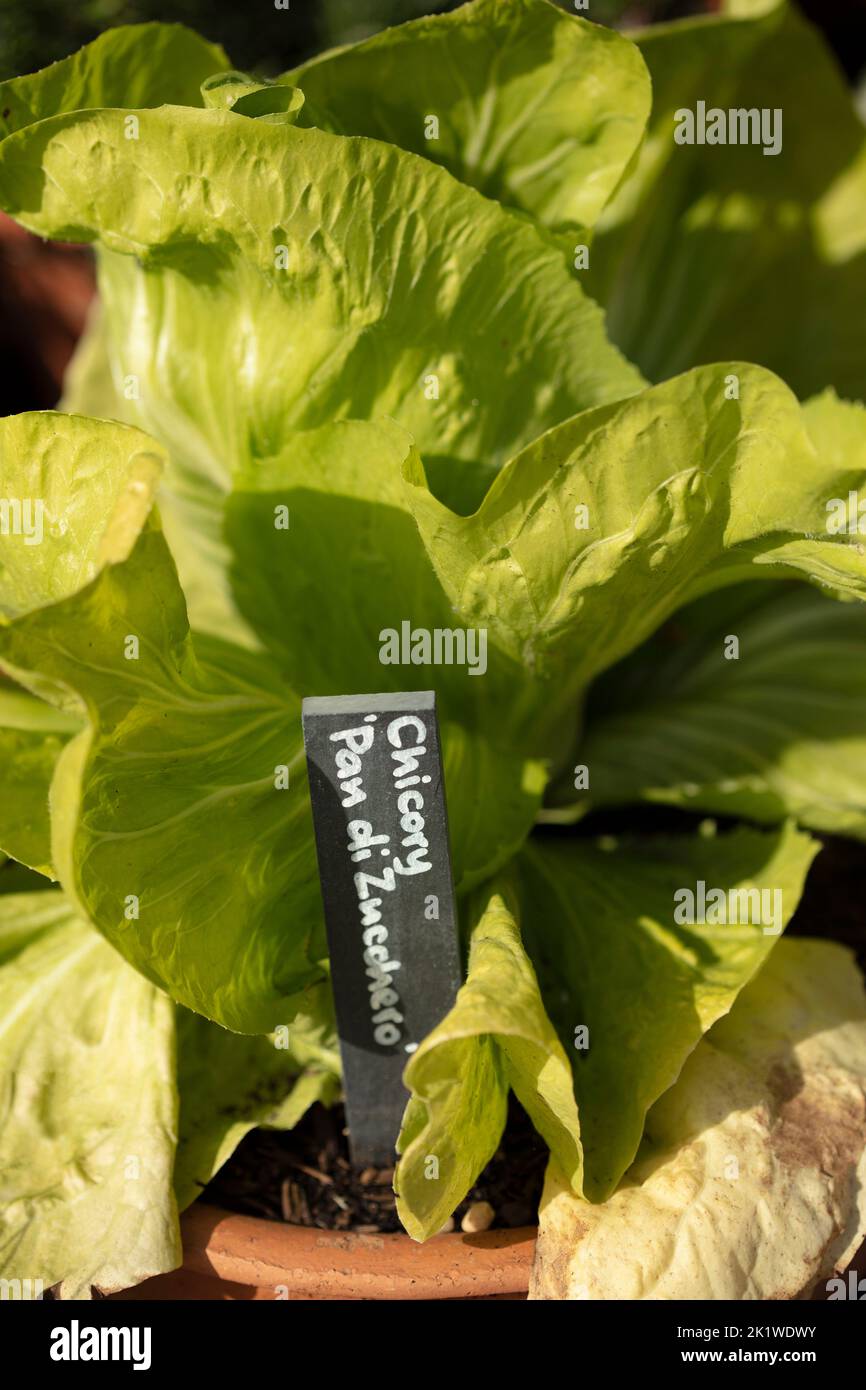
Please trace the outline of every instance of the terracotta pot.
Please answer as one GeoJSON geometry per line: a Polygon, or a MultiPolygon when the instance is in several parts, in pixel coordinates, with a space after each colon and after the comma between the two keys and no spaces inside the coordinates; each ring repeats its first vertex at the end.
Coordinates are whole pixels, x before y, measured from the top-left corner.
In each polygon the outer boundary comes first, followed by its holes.
{"type": "MultiPolygon", "coordinates": [[[[233,1214],[197,1203],[181,1219],[185,1261],[180,1269],[110,1297],[120,1300],[481,1300],[526,1300],[536,1237],[536,1227],[491,1231],[476,1235],[446,1234],[419,1245],[403,1234],[370,1235],[330,1232],[233,1214]]],[[[866,1274],[866,1241],[848,1268],[866,1274]]],[[[811,1294],[816,1301],[828,1298],[825,1281],[811,1294]]]]}
{"type": "Polygon", "coordinates": [[[220,1300],[224,1299],[299,1300],[526,1299],[537,1228],[490,1231],[475,1235],[458,1233],[436,1236],[421,1246],[403,1234],[367,1235],[331,1232],[238,1215],[197,1204],[181,1218],[185,1262],[180,1270],[153,1278],[112,1298],[122,1299],[162,1299],[220,1300]]]}

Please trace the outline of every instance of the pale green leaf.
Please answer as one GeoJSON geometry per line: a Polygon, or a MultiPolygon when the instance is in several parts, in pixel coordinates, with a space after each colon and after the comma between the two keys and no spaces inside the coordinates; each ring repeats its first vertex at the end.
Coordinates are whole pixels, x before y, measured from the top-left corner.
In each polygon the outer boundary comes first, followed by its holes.
{"type": "Polygon", "coordinates": [[[246,73],[231,70],[212,75],[202,84],[201,93],[205,107],[230,110],[237,114],[278,123],[295,123],[304,104],[304,93],[284,81],[260,81],[246,73]]]}
{"type": "Polygon", "coordinates": [[[428,161],[385,144],[251,119],[221,110],[166,107],[138,111],[139,139],[124,138],[124,111],[81,112],[59,116],[12,135],[0,145],[0,201],[12,215],[42,235],[97,242],[113,254],[101,261],[114,379],[138,394],[139,421],[170,448],[173,489],[207,508],[240,470],[279,455],[289,434],[339,418],[392,416],[411,432],[427,463],[460,500],[476,497],[506,458],[555,420],[639,389],[642,379],[606,341],[602,314],[583,291],[559,250],[529,225],[428,161]]]}
{"type": "Polygon", "coordinates": [[[535,966],[548,1012],[572,1059],[584,1157],[583,1194],[592,1201],[602,1200],[613,1190],[638,1149],[648,1108],[676,1079],[688,1055],[711,1025],[730,1009],[740,989],[757,971],[798,904],[806,874],[819,845],[787,826],[777,833],[742,830],[716,837],[652,837],[607,848],[580,839],[530,841],[517,860],[524,941],[535,966]],[[681,924],[674,917],[685,889],[698,894],[700,882],[725,894],[729,917],[749,917],[747,921],[681,924]],[[762,893],[760,904],[738,895],[751,889],[762,893]],[[588,1037],[574,1031],[586,1027],[588,1037]]]}
{"type": "Polygon", "coordinates": [[[30,412],[0,420],[0,454],[5,482],[14,496],[8,500],[9,519],[0,532],[0,622],[71,596],[89,582],[104,568],[127,558],[149,514],[165,455],[161,447],[138,430],[124,425],[44,412],[30,412]]]}
{"type": "MultiPolygon", "coordinates": [[[[641,1151],[618,1190],[599,1206],[579,1199],[551,1163],[543,1199],[530,1298],[600,1300],[787,1300],[805,1296],[835,1269],[845,1269],[866,1234],[866,1131],[863,1124],[863,1094],[866,1087],[866,1007],[862,977],[848,951],[825,941],[785,940],[688,1060],[677,1083],[651,1110],[641,1151]]],[[[820,1289],[839,1298],[839,1283],[820,1289]]]]}
{"type": "Polygon", "coordinates": [[[9,856],[52,879],[56,877],[51,861],[49,803],[49,788],[58,756],[63,746],[81,727],[81,720],[74,715],[57,709],[0,679],[0,844],[9,856]]]}
{"type": "Polygon", "coordinates": [[[866,607],[838,602],[802,587],[767,592],[764,585],[746,585],[714,595],[677,615],[659,637],[604,676],[589,705],[585,735],[575,754],[578,764],[588,767],[589,787],[582,795],[591,804],[623,804],[640,799],[773,823],[791,816],[812,829],[866,838],[866,607]],[[725,657],[732,637],[739,643],[737,660],[725,657]]]}
{"type": "Polygon", "coordinates": [[[193,641],[174,567],[154,515],[148,516],[156,458],[143,448],[141,434],[124,426],[48,414],[7,419],[0,426],[3,463],[22,495],[46,495],[46,515],[58,524],[25,561],[22,536],[5,536],[0,551],[0,605],[16,618],[0,628],[0,654],[13,670],[31,673],[87,710],[89,725],[61,753],[51,787],[52,858],[64,887],[82,911],[140,971],[177,1000],[237,1031],[266,1032],[291,1008],[289,997],[322,975],[315,962],[325,954],[297,701],[268,662],[214,639],[193,641]]]}
{"type": "Polygon", "coordinates": [[[395,1177],[399,1214],[412,1237],[420,1241],[436,1233],[465,1195],[498,1146],[505,1123],[508,1089],[513,1089],[578,1189],[581,1185],[582,1163],[578,1121],[569,1063],[544,1008],[533,968],[524,950],[513,904],[496,891],[483,891],[472,905],[476,919],[470,942],[468,976],[451,1011],[418,1048],[406,1067],[405,1082],[412,1092],[398,1146],[401,1155],[395,1177]]]}
{"type": "Polygon", "coordinates": [[[593,677],[648,638],[672,612],[697,593],[748,577],[804,576],[847,596],[866,597],[866,550],[858,538],[826,532],[826,500],[853,479],[852,462],[816,450],[807,434],[799,405],[782,382],[762,369],[739,363],[699,368],[623,402],[583,413],[543,435],[502,469],[474,516],[460,517],[432,495],[416,462],[406,462],[413,511],[440,580],[462,622],[490,628],[491,642],[547,685],[550,718],[571,707],[593,677]]]}
{"type": "Polygon", "coordinates": [[[759,968],[796,907],[817,844],[788,826],[776,835],[744,830],[718,838],[656,838],[611,847],[569,837],[559,841],[531,840],[516,858],[505,899],[493,890],[478,898],[467,980],[451,1013],[422,1043],[404,1072],[411,1096],[404,1120],[396,1182],[401,1220],[417,1240],[434,1234],[462,1199],[496,1149],[502,1133],[508,1089],[513,1089],[552,1151],[574,1191],[592,1201],[606,1199],[636,1155],[649,1107],[675,1082],[686,1059],[706,1031],[730,1009],[741,988],[759,968]],[[675,916],[680,890],[698,891],[699,881],[726,894],[731,921],[681,924],[675,916]],[[759,899],[731,896],[758,891],[759,899]]]}
{"type": "Polygon", "coordinates": [[[751,360],[777,371],[802,398],[831,384],[848,396],[866,397],[866,136],[845,77],[821,34],[790,4],[750,17],[721,16],[653,26],[635,36],[652,78],[653,106],[647,138],[633,172],[624,181],[596,229],[586,285],[607,309],[610,335],[652,380],[660,380],[698,363],[728,358],[751,360]],[[781,150],[765,156],[762,143],[717,145],[675,143],[676,112],[696,110],[699,101],[709,110],[781,113],[781,150]]]}
{"type": "Polygon", "coordinates": [[[45,1288],[61,1283],[64,1298],[89,1298],[92,1286],[104,1291],[121,1289],[177,1266],[182,1260],[177,1215],[171,1191],[177,1108],[174,1069],[174,1010],[169,1000],[127,965],[103,939],[77,917],[59,892],[0,895],[0,1131],[0,1273],[7,1280],[41,1280],[45,1288]]]}
{"type": "Polygon", "coordinates": [[[567,13],[544,0],[476,0],[448,13],[429,15],[389,29],[362,42],[319,55],[287,75],[304,91],[308,104],[300,120],[344,134],[363,135],[393,143],[445,166],[457,177],[490,197],[526,212],[550,227],[592,226],[641,141],[650,106],[650,83],[638,49],[615,31],[567,13]]]}
{"type": "Polygon", "coordinates": [[[229,66],[225,53],[218,45],[210,44],[184,25],[151,23],[111,27],[81,50],[37,72],[0,83],[0,134],[8,134],[58,113],[105,107],[153,107],[168,103],[201,106],[200,84],[210,75],[229,66]]]}
{"type": "Polygon", "coordinates": [[[411,438],[397,424],[344,421],[293,437],[283,456],[242,475],[227,504],[226,539],[233,556],[231,580],[241,614],[282,666],[287,683],[300,696],[411,689],[420,684],[436,689],[448,793],[456,883],[463,888],[484,879],[512,854],[532,828],[546,779],[544,756],[550,750],[530,717],[536,696],[529,676],[493,648],[465,647],[462,665],[456,618],[432,568],[408,504],[400,469],[412,452],[411,438]],[[454,645],[444,653],[453,663],[424,666],[390,662],[390,634],[401,637],[404,623],[413,630],[454,633],[454,645]]]}

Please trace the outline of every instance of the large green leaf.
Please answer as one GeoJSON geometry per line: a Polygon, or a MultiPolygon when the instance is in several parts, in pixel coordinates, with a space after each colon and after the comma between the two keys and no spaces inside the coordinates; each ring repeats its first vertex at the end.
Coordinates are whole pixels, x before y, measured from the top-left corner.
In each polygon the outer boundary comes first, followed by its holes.
{"type": "MultiPolygon", "coordinates": [[[[224,493],[221,488],[175,462],[167,481],[164,475],[159,497],[161,522],[178,570],[191,625],[195,630],[217,635],[249,649],[256,649],[258,641],[236,609],[228,578],[228,552],[222,538],[224,493]]],[[[136,401],[124,398],[122,380],[115,380],[112,370],[112,352],[103,309],[98,299],[92,306],[88,320],[64,380],[64,392],[58,408],[71,413],[134,423],[138,408],[136,401]]]]}
{"type": "Polygon", "coordinates": [[[586,734],[575,756],[590,772],[586,800],[599,805],[644,800],[712,811],[772,823],[792,815],[809,828],[866,838],[866,610],[859,604],[838,603],[802,587],[767,593],[765,586],[746,585],[704,599],[672,620],[671,627],[603,678],[589,705],[586,734]],[[738,639],[738,659],[725,659],[730,637],[738,639]]]}
{"type": "Polygon", "coordinates": [[[59,761],[51,791],[53,854],[62,881],[86,914],[131,962],[183,1004],[240,1032],[263,1032],[292,1013],[288,997],[320,974],[312,962],[325,954],[297,703],[262,658],[247,661],[237,649],[190,639],[169,555],[159,533],[145,533],[127,565],[104,575],[81,597],[17,623],[9,634],[10,647],[81,691],[88,701],[92,727],[67,746],[59,761]],[[124,632],[139,636],[141,656],[132,662],[124,657],[124,632]],[[54,656],[57,637],[70,644],[54,656]],[[77,630],[86,633],[86,645],[75,644],[77,630]]]}
{"type": "Polygon", "coordinates": [[[151,23],[113,27],[77,52],[40,71],[0,83],[0,135],[5,135],[62,112],[105,107],[153,107],[167,103],[202,106],[200,87],[205,78],[229,66],[226,56],[220,46],[209,43],[182,25],[151,23]]]}
{"type": "Polygon", "coordinates": [[[437,690],[457,883],[465,887],[488,876],[516,850],[534,823],[546,777],[543,756],[550,750],[535,715],[544,697],[533,689],[530,674],[494,648],[471,648],[476,664],[382,664],[386,632],[401,634],[403,622],[426,632],[454,630],[456,618],[432,568],[410,510],[400,468],[412,454],[411,438],[396,424],[344,421],[293,437],[283,458],[261,465],[242,476],[228,502],[226,537],[233,556],[232,582],[242,615],[278,660],[292,689],[301,696],[412,688],[420,682],[437,690]],[[287,525],[274,525],[281,509],[287,525]]]}
{"type": "Polygon", "coordinates": [[[274,1038],[236,1036],[172,1004],[80,919],[59,891],[0,894],[0,1075],[0,1151],[0,1278],[60,1284],[64,1298],[90,1297],[91,1285],[103,1291],[125,1288],[176,1266],[181,1261],[176,1210],[191,1202],[249,1129],[260,1123],[290,1129],[314,1100],[333,1101],[339,1086],[332,1008],[328,986],[320,986],[306,997],[303,1011],[274,1038]]]}
{"type": "MultiPolygon", "coordinates": [[[[404,1119],[396,1183],[401,1217],[409,1232],[420,1240],[435,1232],[463,1197],[499,1143],[510,1085],[549,1145],[572,1189],[592,1201],[602,1201],[614,1188],[637,1152],[649,1106],[672,1084],[701,1036],[730,1008],[742,987],[758,970],[796,906],[817,844],[788,826],[774,835],[745,829],[723,837],[659,838],[611,847],[569,837],[559,841],[531,840],[514,861],[514,880],[504,896],[492,890],[477,901],[467,980],[451,1013],[423,1042],[404,1073],[412,1095],[404,1119]],[[699,893],[699,882],[727,894],[754,889],[768,894],[748,921],[682,924],[674,917],[681,889],[699,893]]],[[[748,916],[737,898],[737,917],[748,916]]]]}
{"type": "MultiPolygon", "coordinates": [[[[702,599],[674,616],[671,626],[604,676],[591,696],[586,737],[576,758],[589,769],[590,786],[582,792],[583,809],[593,802],[620,803],[643,798],[774,822],[791,814],[813,828],[862,836],[866,831],[863,773],[866,768],[866,727],[864,723],[866,616],[859,604],[832,604],[818,594],[800,591],[774,594],[753,583],[702,599]],[[729,659],[730,637],[738,639],[738,659],[729,659]]],[[[818,555],[817,535],[840,536],[857,565],[866,524],[857,512],[859,499],[866,496],[866,409],[826,392],[803,407],[804,422],[826,477],[812,507],[814,537],[800,544],[801,553],[818,555]]],[[[554,790],[554,800],[575,800],[563,783],[554,790]]],[[[817,569],[818,579],[829,580],[826,569],[817,569]]]]}
{"type": "MultiPolygon", "coordinates": [[[[69,398],[76,408],[139,422],[167,444],[171,456],[159,507],[196,627],[254,647],[253,635],[234,607],[226,579],[228,558],[222,537],[223,497],[239,472],[281,454],[292,434],[343,416],[393,415],[411,430],[438,485],[460,506],[471,505],[506,457],[553,422],[586,405],[623,396],[640,387],[642,379],[606,342],[602,318],[557,250],[527,224],[453,181],[444,170],[387,145],[278,126],[240,114],[245,96],[234,110],[78,111],[33,125],[3,145],[0,198],[21,220],[45,234],[98,242],[105,317],[90,335],[69,398]]],[[[533,54],[548,25],[571,77],[575,43],[593,69],[641,64],[626,42],[537,4],[531,22],[533,54]]],[[[582,160],[601,160],[599,189],[614,177],[620,129],[627,129],[622,155],[633,146],[635,117],[593,115],[581,136],[582,160]],[[588,151],[589,128],[599,137],[588,151]]]]}
{"type": "Polygon", "coordinates": [[[866,1134],[863,1123],[863,1095],[866,1084],[866,1007],[862,977],[850,953],[828,941],[784,940],[722,1021],[699,1043],[675,1085],[651,1109],[640,1153],[617,1191],[599,1206],[577,1198],[552,1162],[542,1203],[530,1298],[598,1300],[789,1300],[808,1295],[819,1280],[849,1265],[866,1233],[866,1134]]]}
{"type": "MultiPolygon", "coordinates": [[[[266,1032],[299,1005],[291,996],[321,976],[324,942],[296,690],[401,687],[406,668],[380,666],[381,623],[402,616],[384,605],[385,593],[407,601],[414,621],[448,624],[451,618],[406,505],[400,469],[409,445],[400,427],[344,422],[294,441],[292,460],[249,475],[254,492],[235,494],[230,535],[238,556],[236,582],[251,619],[282,663],[191,632],[172,560],[154,517],[144,523],[156,480],[156,462],[143,435],[124,426],[47,414],[6,421],[0,428],[0,446],[21,492],[37,493],[51,459],[51,516],[64,520],[36,551],[45,578],[32,577],[22,558],[23,537],[6,537],[0,556],[12,622],[0,628],[0,653],[18,673],[86,709],[90,725],[65,748],[52,780],[52,862],[80,909],[138,969],[188,1007],[240,1032],[266,1032]],[[334,571],[329,606],[322,608],[307,576],[324,574],[340,548],[347,563],[334,571]],[[370,509],[356,551],[346,516],[365,499],[370,509]],[[314,464],[329,464],[337,492],[319,492],[314,464]],[[294,520],[288,531],[274,526],[274,506],[288,504],[294,520]],[[86,504],[92,516],[86,537],[78,534],[76,519],[86,504]],[[370,523],[375,517],[375,558],[370,565],[370,523]]],[[[527,709],[510,682],[510,668],[476,679],[466,669],[436,668],[430,680],[443,695],[443,744],[452,805],[457,883],[468,887],[505,861],[525,838],[537,813],[546,774],[542,744],[520,753],[519,725],[498,715],[513,695],[516,717],[527,709]]]]}
{"type": "Polygon", "coordinates": [[[416,460],[406,462],[413,511],[443,587],[463,622],[489,628],[491,642],[548,687],[547,718],[563,714],[595,675],[646,640],[673,611],[697,593],[744,578],[801,575],[849,596],[866,597],[866,554],[858,537],[826,532],[826,498],[847,494],[854,461],[837,451],[816,450],[806,431],[801,409],[786,386],[765,370],[737,363],[696,369],[621,403],[587,411],[544,435],[502,469],[474,516],[460,517],[432,495],[416,460]]]}
{"type": "Polygon", "coordinates": [[[523,948],[514,903],[497,891],[485,890],[473,904],[475,922],[471,936],[468,977],[448,1015],[421,1044],[407,1065],[404,1082],[412,1091],[398,1145],[401,1155],[395,1178],[399,1213],[407,1231],[421,1241],[436,1233],[467,1192],[497,1148],[505,1123],[508,1091],[511,1086],[578,1191],[583,1181],[580,1133],[568,1059],[544,1008],[533,968],[523,948]]]}
{"type": "Polygon", "coordinates": [[[572,1058],[584,1156],[583,1194],[592,1201],[603,1200],[614,1188],[636,1153],[648,1108],[676,1079],[685,1059],[708,1028],[730,1008],[740,989],[756,972],[795,909],[817,844],[789,826],[776,833],[742,830],[719,837],[656,837],[611,848],[580,840],[531,841],[517,860],[523,934],[550,1016],[572,1058]],[[750,922],[679,924],[675,918],[681,889],[697,893],[700,881],[727,894],[751,888],[768,892],[761,913],[774,919],[768,927],[750,922]],[[576,1047],[576,1028],[588,1028],[588,1046],[576,1047]]]}
{"type": "Polygon", "coordinates": [[[162,448],[139,430],[124,425],[44,412],[30,412],[0,420],[0,451],[4,480],[11,493],[8,516],[0,533],[0,623],[63,600],[87,585],[103,569],[127,558],[147,518],[165,458],[162,448]]]}
{"type": "MultiPolygon", "coordinates": [[[[803,409],[804,423],[817,452],[844,492],[843,497],[847,504],[849,492],[860,490],[860,502],[866,502],[863,491],[866,480],[866,407],[862,402],[840,399],[834,389],[828,389],[805,402],[803,409]]],[[[860,506],[858,517],[850,517],[847,533],[858,537],[866,534],[866,508],[860,506]]],[[[824,527],[828,530],[838,511],[832,498],[826,497],[824,527]]]]}
{"type": "Polygon", "coordinates": [[[81,729],[81,721],[75,714],[59,710],[0,679],[0,844],[8,855],[44,875],[56,877],[51,861],[49,803],[49,786],[60,751],[71,736],[81,729]]]}
{"type": "Polygon", "coordinates": [[[0,657],[88,713],[89,725],[61,754],[51,788],[52,857],[64,887],[84,913],[141,972],[186,1005],[239,1031],[264,1032],[292,1016],[289,996],[322,974],[312,962],[325,954],[297,701],[268,662],[215,639],[192,639],[174,566],[150,507],[159,465],[148,440],[129,427],[45,413],[0,421],[0,456],[18,494],[44,500],[52,526],[26,559],[22,536],[4,536],[0,550],[0,608],[13,618],[0,626],[0,657]]]}
{"type": "Polygon", "coordinates": [[[123,111],[83,112],[58,116],[12,135],[0,145],[0,201],[19,220],[42,235],[97,242],[114,254],[103,257],[103,282],[114,373],[126,392],[137,394],[140,421],[169,446],[177,490],[206,512],[237,471],[279,455],[289,434],[347,415],[369,420],[388,413],[409,429],[428,464],[461,501],[477,496],[505,459],[552,422],[640,388],[641,378],[607,342],[601,312],[585,295],[560,253],[527,220],[505,211],[427,160],[377,142],[271,123],[226,111],[167,107],[137,111],[139,139],[125,139],[123,111]]]}
{"type": "Polygon", "coordinates": [[[76,918],[60,892],[0,895],[0,1150],[0,1272],[5,1279],[41,1280],[46,1288],[59,1283],[66,1298],[88,1298],[92,1286],[108,1292],[174,1268],[182,1259],[177,1217],[171,1190],[177,1111],[174,1071],[174,1010],[169,1000],[138,974],[91,928],[76,918]]]}
{"type": "Polygon", "coordinates": [[[843,76],[822,38],[791,6],[755,18],[717,17],[656,26],[636,36],[653,81],[653,110],[646,141],[636,167],[605,212],[595,235],[587,284],[607,309],[612,337],[653,381],[699,363],[730,357],[756,361],[778,372],[801,397],[832,384],[850,396],[866,396],[866,136],[843,76]],[[699,100],[710,108],[782,111],[782,149],[767,157],[760,146],[676,144],[676,111],[695,110],[699,100]]]}
{"type": "Polygon", "coordinates": [[[341,133],[374,137],[427,156],[488,196],[529,213],[550,227],[593,224],[641,141],[650,106],[650,83],[638,50],[615,31],[567,14],[545,0],[476,0],[448,13],[427,16],[387,30],[360,43],[317,56],[287,75],[304,91],[307,102],[300,120],[341,133]]]}
{"type": "MultiPolygon", "coordinates": [[[[118,562],[128,555],[148,515],[165,458],[164,450],[135,428],[106,423],[95,430],[91,421],[34,411],[0,421],[0,463],[10,495],[0,538],[0,629],[11,620],[65,598],[89,582],[104,567],[118,562]]],[[[10,671],[42,698],[70,712],[83,713],[83,702],[75,692],[42,674],[26,658],[20,671],[10,671]]],[[[12,668],[11,657],[6,653],[6,665],[12,668]]]]}
{"type": "Polygon", "coordinates": [[[96,418],[106,418],[131,423],[132,403],[126,402],[116,389],[108,354],[108,347],[101,304],[97,296],[91,303],[83,330],[64,376],[62,395],[57,408],[72,414],[96,418]]]}

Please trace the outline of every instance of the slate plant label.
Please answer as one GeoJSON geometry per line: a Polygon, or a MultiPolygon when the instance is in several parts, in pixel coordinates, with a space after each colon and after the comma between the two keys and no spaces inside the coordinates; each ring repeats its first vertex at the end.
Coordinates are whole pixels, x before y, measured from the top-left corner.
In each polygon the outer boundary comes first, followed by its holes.
{"type": "Polygon", "coordinates": [[[360,1165],[391,1164],[408,1094],[401,1077],[409,1056],[452,1007],[460,984],[459,947],[435,695],[434,691],[308,698],[303,701],[303,725],[319,870],[329,946],[353,1161],[360,1165]]]}

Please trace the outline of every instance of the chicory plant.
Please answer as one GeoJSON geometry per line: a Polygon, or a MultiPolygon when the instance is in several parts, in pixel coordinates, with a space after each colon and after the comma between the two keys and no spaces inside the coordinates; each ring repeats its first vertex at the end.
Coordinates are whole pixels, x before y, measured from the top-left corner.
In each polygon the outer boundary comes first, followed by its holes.
{"type": "MultiPolygon", "coordinates": [[[[416,1240],[437,1232],[498,1147],[512,1090],[551,1149],[551,1170],[574,1210],[605,1214],[679,1081],[767,975],[799,957],[777,945],[826,831],[866,840],[866,525],[858,509],[866,478],[866,134],[822,41],[788,8],[657,27],[630,40],[539,0],[477,0],[319,57],[272,82],[234,71],[222,50],[175,24],[117,28],[48,70],[1,84],[0,205],[38,235],[95,246],[101,299],[71,369],[61,410],[0,421],[3,508],[0,541],[0,846],[12,862],[1,872],[2,1272],[62,1285],[66,1297],[126,1286],[179,1263],[178,1216],[253,1124],[292,1126],[311,1103],[339,1095],[339,1069],[300,727],[302,696],[434,686],[439,705],[467,980],[452,1011],[411,1057],[396,1186],[400,1218],[416,1240]],[[697,103],[784,112],[782,150],[677,143],[675,113],[697,103]],[[646,802],[734,819],[666,834],[593,835],[597,812],[646,802]],[[439,664],[388,644],[408,623],[411,633],[484,633],[485,666],[439,664]],[[768,902],[764,917],[706,912],[707,885],[716,903],[768,902]],[[703,884],[704,917],[676,911],[703,884]]],[[[855,970],[833,947],[813,944],[800,976],[855,970]]],[[[835,1061],[863,1079],[863,1000],[858,1033],[835,1061]]],[[[811,1259],[817,1271],[831,1236],[821,1227],[811,1259]]],[[[718,1237],[731,1261],[739,1227],[718,1237]]],[[[674,1158],[691,1142],[675,1125],[674,1158]]]]}

